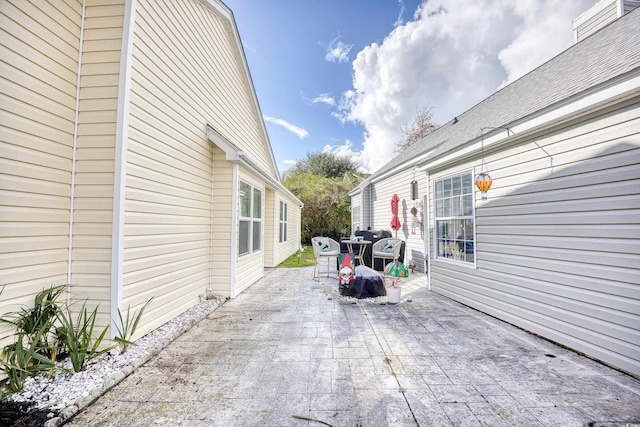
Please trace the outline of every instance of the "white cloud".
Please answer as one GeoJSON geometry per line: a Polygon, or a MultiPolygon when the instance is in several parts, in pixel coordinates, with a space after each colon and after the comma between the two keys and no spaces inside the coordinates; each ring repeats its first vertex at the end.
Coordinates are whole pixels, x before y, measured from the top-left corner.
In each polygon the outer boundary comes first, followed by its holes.
{"type": "Polygon", "coordinates": [[[332,40],[329,44],[326,49],[325,59],[330,62],[338,62],[340,63],[349,61],[349,53],[353,46],[353,44],[349,45],[344,44],[343,42],[338,39],[342,38],[339,36],[332,40]]]}
{"type": "Polygon", "coordinates": [[[308,131],[304,129],[294,125],[282,119],[271,117],[272,116],[263,115],[264,122],[269,122],[275,124],[284,128],[297,136],[301,139],[303,139],[308,135],[308,131]]]}
{"type": "Polygon", "coordinates": [[[443,124],[465,111],[504,85],[527,73],[570,46],[573,41],[572,20],[590,7],[594,0],[583,0],[568,2],[561,0],[547,0],[516,2],[485,0],[463,3],[452,0],[430,0],[418,6],[413,20],[398,26],[380,44],[374,43],[361,50],[353,62],[353,88],[345,91],[333,115],[344,122],[360,122],[365,128],[362,152],[356,153],[363,167],[373,172],[393,157],[394,146],[401,138],[400,128],[411,120],[418,106],[433,107],[435,122],[443,124]]]}
{"type": "Polygon", "coordinates": [[[334,98],[327,93],[324,93],[319,95],[315,98],[310,101],[314,104],[319,103],[325,104],[331,106],[335,106],[336,102],[334,98]]]}
{"type": "Polygon", "coordinates": [[[404,23],[403,18],[404,13],[406,8],[402,0],[398,0],[398,5],[400,8],[398,15],[395,22],[394,23],[394,28],[399,26],[403,24],[404,23]]]}

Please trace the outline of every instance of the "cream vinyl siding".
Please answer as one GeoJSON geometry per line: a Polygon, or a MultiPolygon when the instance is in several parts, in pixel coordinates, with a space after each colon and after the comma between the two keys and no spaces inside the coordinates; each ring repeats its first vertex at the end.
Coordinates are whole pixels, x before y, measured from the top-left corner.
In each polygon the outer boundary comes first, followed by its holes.
{"type": "MultiPolygon", "coordinates": [[[[81,2],[47,2],[1,1],[0,6],[0,134],[0,277],[4,288],[0,301],[0,314],[18,310],[22,305],[32,306],[34,294],[49,286],[67,283],[68,249],[74,125],[80,32],[81,2]]],[[[0,327],[0,337],[5,337],[7,329],[0,327]]],[[[0,339],[0,347],[8,342],[0,339]]]]}
{"type": "MultiPolygon", "coordinates": [[[[476,250],[477,268],[432,259],[432,289],[438,292],[634,374],[640,374],[640,222],[640,99],[636,98],[622,106],[557,127],[500,150],[486,153],[488,169],[494,181],[485,202],[476,193],[476,250]]],[[[473,164],[464,164],[430,174],[432,182],[442,176],[470,166],[480,166],[477,159],[473,164]]]]}
{"type": "Polygon", "coordinates": [[[113,208],[114,163],[116,132],[116,114],[124,12],[124,5],[111,2],[107,3],[94,1],[88,2],[85,13],[81,86],[79,104],[77,149],[76,156],[74,214],[72,254],[72,281],[75,298],[82,301],[89,299],[86,306],[91,309],[99,304],[99,315],[96,325],[100,330],[110,325],[111,289],[111,255],[113,208]]]}
{"type": "Polygon", "coordinates": [[[213,152],[213,176],[212,233],[211,284],[211,288],[215,293],[225,296],[230,297],[232,254],[236,253],[237,243],[232,237],[232,229],[238,225],[233,223],[232,206],[236,201],[233,194],[233,183],[234,177],[233,170],[235,166],[225,160],[225,153],[214,145],[213,152]]]}
{"type": "Polygon", "coordinates": [[[274,233],[276,244],[275,243],[276,250],[274,267],[276,267],[290,256],[297,253],[301,240],[301,235],[300,210],[298,202],[291,198],[287,197],[284,192],[278,192],[276,199],[276,211],[274,215],[275,220],[274,233]],[[279,244],[279,235],[280,201],[287,203],[287,241],[279,244]]]}
{"type": "Polygon", "coordinates": [[[148,79],[154,94],[165,106],[164,111],[173,112],[175,120],[181,121],[184,127],[199,131],[206,123],[210,123],[233,144],[251,154],[265,170],[271,171],[275,174],[261,125],[261,115],[254,103],[251,85],[245,73],[229,23],[218,16],[214,10],[205,6],[206,1],[189,0],[181,2],[157,0],[146,2],[139,2],[135,44],[136,58],[134,69],[148,79]]]}
{"type": "Polygon", "coordinates": [[[256,251],[254,253],[240,257],[237,263],[237,268],[235,280],[236,286],[236,291],[234,297],[238,295],[248,288],[251,285],[264,276],[263,251],[256,251]]]}
{"type": "Polygon", "coordinates": [[[237,69],[222,21],[197,1],[146,1],[137,3],[133,48],[132,77],[126,185],[125,218],[123,306],[141,304],[154,295],[154,300],[149,308],[138,333],[143,334],[169,320],[198,302],[198,296],[210,285],[212,240],[211,226],[214,188],[217,172],[213,168],[212,148],[206,137],[206,122],[223,129],[223,114],[229,114],[229,100],[240,96],[234,92],[223,94],[216,86],[217,75],[230,75],[229,68],[237,69]]]}
{"type": "Polygon", "coordinates": [[[278,231],[279,221],[279,205],[276,205],[276,194],[272,189],[266,188],[264,193],[263,208],[264,215],[263,222],[263,234],[264,268],[270,268],[275,267],[274,258],[277,243],[279,239],[278,231]]]}

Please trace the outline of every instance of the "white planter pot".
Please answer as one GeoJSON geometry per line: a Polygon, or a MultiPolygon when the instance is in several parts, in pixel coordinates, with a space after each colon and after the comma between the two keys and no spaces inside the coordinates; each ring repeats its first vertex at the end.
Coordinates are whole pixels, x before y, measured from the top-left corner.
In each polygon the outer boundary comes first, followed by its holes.
{"type": "Polygon", "coordinates": [[[401,296],[401,287],[396,287],[390,286],[386,288],[388,303],[392,304],[396,304],[400,302],[401,296]]]}

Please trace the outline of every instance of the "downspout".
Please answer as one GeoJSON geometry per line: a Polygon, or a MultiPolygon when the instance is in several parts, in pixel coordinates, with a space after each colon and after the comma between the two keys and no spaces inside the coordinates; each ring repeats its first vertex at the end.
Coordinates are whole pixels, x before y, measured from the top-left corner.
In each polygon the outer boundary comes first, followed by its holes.
{"type": "Polygon", "coordinates": [[[426,175],[426,184],[427,191],[423,201],[424,205],[425,219],[425,224],[423,225],[425,234],[425,249],[427,269],[427,275],[428,289],[431,290],[431,243],[430,210],[430,191],[429,174],[427,170],[426,175]]]}
{"type": "Polygon", "coordinates": [[[132,53],[136,5],[136,0],[126,0],[125,5],[120,63],[116,125],[114,180],[113,214],[112,227],[111,283],[111,305],[110,334],[112,341],[117,334],[117,328],[118,310],[122,307],[123,281],[124,222],[125,210],[126,170],[128,143],[129,120],[131,85],[132,53]]]}
{"type": "Polygon", "coordinates": [[[232,197],[232,204],[231,208],[232,212],[231,227],[231,243],[230,252],[231,256],[230,273],[230,286],[229,290],[230,294],[230,298],[235,298],[236,294],[236,280],[237,258],[237,250],[238,228],[239,221],[238,220],[238,208],[239,186],[239,166],[236,162],[232,164],[233,170],[232,197]]]}
{"type": "Polygon", "coordinates": [[[82,62],[84,31],[86,12],[86,0],[83,0],[82,7],[78,57],[76,88],[75,110],[73,139],[72,156],[71,182],[70,195],[69,222],[68,256],[67,279],[67,305],[70,305],[70,291],[72,272],[73,239],[74,219],[75,189],[76,162],[77,158],[78,125],[79,117],[80,91],[82,62]]]}

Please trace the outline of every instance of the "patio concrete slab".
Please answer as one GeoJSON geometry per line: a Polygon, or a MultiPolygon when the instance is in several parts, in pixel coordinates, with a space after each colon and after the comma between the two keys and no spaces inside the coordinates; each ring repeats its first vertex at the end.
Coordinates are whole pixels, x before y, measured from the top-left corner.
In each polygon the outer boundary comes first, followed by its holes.
{"type": "Polygon", "coordinates": [[[299,269],[276,269],[235,299],[226,303],[65,424],[69,426],[296,426],[564,426],[640,426],[640,384],[638,380],[428,290],[424,275],[415,274],[403,284],[403,300],[397,305],[384,304],[384,298],[358,301],[339,297],[336,279],[312,280],[313,268],[299,269]]]}

